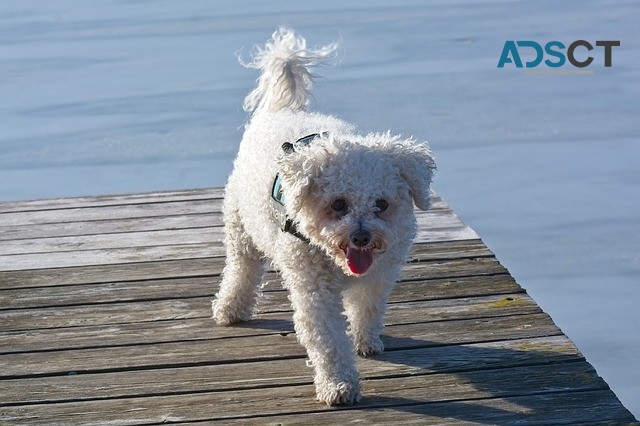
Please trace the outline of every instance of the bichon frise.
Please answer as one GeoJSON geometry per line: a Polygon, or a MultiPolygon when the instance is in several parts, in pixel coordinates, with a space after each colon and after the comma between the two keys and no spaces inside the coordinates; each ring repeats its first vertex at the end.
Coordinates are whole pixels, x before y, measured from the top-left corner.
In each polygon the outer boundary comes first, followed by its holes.
{"type": "Polygon", "coordinates": [[[424,211],[429,208],[430,184],[435,165],[428,147],[424,144],[387,133],[357,134],[354,126],[331,116],[307,111],[312,81],[311,68],[331,56],[337,46],[332,44],[316,50],[307,49],[305,40],[286,28],[279,28],[264,48],[258,48],[253,61],[246,66],[262,70],[257,87],[245,98],[244,109],[253,113],[246,127],[233,170],[227,184],[223,210],[227,256],[220,289],[213,303],[213,317],[218,324],[225,325],[249,320],[256,309],[256,301],[267,258],[278,269],[290,294],[296,333],[314,367],[317,398],[330,405],[355,403],[360,400],[361,394],[355,354],[366,356],[384,351],[380,337],[387,298],[398,279],[417,229],[413,204],[424,211]]]}

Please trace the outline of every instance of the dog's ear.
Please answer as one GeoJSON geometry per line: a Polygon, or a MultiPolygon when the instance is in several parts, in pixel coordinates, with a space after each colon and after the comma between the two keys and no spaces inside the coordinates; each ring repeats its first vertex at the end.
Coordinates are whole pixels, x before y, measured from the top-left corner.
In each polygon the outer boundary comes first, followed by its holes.
{"type": "Polygon", "coordinates": [[[419,143],[412,139],[400,140],[393,138],[386,147],[392,159],[399,169],[402,178],[408,183],[415,205],[422,210],[427,210],[430,206],[430,186],[436,166],[431,152],[426,144],[419,143]]]}

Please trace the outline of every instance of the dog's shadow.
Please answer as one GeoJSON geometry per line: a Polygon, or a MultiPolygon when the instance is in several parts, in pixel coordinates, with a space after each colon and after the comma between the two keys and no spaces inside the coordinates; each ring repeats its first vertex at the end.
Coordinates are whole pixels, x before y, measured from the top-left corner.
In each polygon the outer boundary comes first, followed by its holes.
{"type": "MultiPolygon", "coordinates": [[[[517,423],[528,424],[527,417],[536,415],[522,413],[518,414],[518,421],[514,422],[514,412],[500,408],[468,402],[453,401],[426,403],[403,397],[387,397],[383,396],[369,397],[365,396],[361,402],[363,410],[378,412],[386,411],[391,412],[401,411],[405,413],[410,413],[415,415],[410,423],[423,424],[439,424],[444,420],[448,420],[447,425],[452,420],[459,422],[467,422],[475,424],[510,425],[517,423]]],[[[389,413],[384,419],[393,419],[393,414],[389,413]]],[[[389,424],[396,421],[388,420],[389,424]]]]}
{"type": "Polygon", "coordinates": [[[283,336],[287,336],[294,333],[294,325],[291,320],[275,319],[268,319],[258,316],[252,320],[232,325],[234,327],[258,330],[267,330],[275,332],[283,336]]]}
{"type": "MultiPolygon", "coordinates": [[[[534,345],[522,341],[522,350],[510,349],[489,344],[443,344],[410,338],[382,335],[387,350],[381,354],[359,361],[359,366],[364,372],[364,396],[361,409],[388,411],[393,410],[416,414],[421,419],[436,422],[440,419],[453,419],[457,421],[493,424],[513,424],[515,416],[522,423],[544,419],[549,409],[549,402],[540,404],[540,399],[535,396],[553,392],[543,379],[537,386],[534,376],[541,377],[545,375],[547,366],[556,365],[548,374],[553,375],[570,362],[585,361],[582,356],[573,351],[557,352],[551,347],[547,349],[532,349],[534,345]],[[377,364],[380,370],[371,374],[366,373],[368,364],[377,364]],[[384,368],[380,363],[392,364],[399,368],[384,368]],[[376,391],[367,393],[367,387],[376,391]],[[389,382],[394,380],[398,380],[397,385],[389,382]],[[415,399],[410,395],[421,395],[415,399]]],[[[589,387],[595,388],[595,384],[590,382],[589,387]]]]}

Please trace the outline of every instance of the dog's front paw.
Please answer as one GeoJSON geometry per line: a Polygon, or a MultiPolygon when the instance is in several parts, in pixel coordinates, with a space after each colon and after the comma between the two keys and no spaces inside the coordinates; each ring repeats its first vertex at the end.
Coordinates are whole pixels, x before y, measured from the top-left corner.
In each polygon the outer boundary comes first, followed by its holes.
{"type": "Polygon", "coordinates": [[[217,324],[223,326],[230,325],[235,323],[247,321],[251,319],[253,313],[252,310],[242,309],[235,309],[227,303],[225,303],[218,299],[219,300],[213,300],[212,304],[213,318],[217,324]]]}
{"type": "Polygon", "coordinates": [[[316,383],[316,392],[318,400],[325,403],[330,406],[339,405],[350,405],[359,402],[361,398],[360,383],[356,380],[355,382],[339,381],[341,382],[327,381],[320,383],[316,383]]]}
{"type": "Polygon", "coordinates": [[[355,342],[355,345],[357,353],[362,356],[369,356],[381,353],[384,351],[384,345],[379,336],[376,336],[366,340],[363,339],[355,342]]]}

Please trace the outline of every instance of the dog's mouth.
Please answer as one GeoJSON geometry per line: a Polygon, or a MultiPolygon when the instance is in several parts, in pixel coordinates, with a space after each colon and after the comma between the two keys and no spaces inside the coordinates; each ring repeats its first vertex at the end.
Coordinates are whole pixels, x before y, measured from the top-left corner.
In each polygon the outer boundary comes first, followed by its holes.
{"type": "Polygon", "coordinates": [[[347,265],[350,271],[355,275],[361,275],[367,272],[373,262],[373,249],[362,249],[350,247],[344,247],[343,250],[345,254],[347,265]]]}

